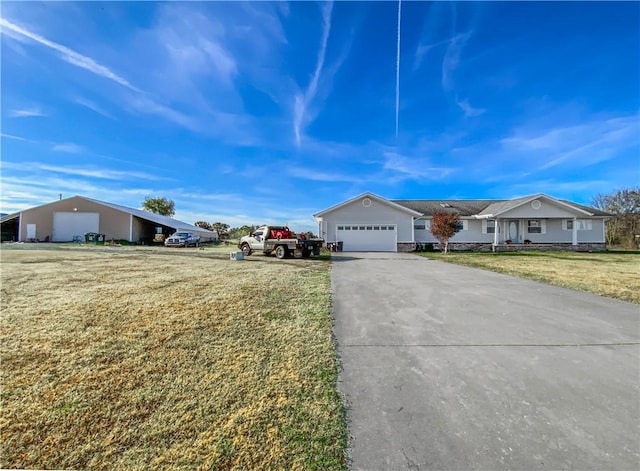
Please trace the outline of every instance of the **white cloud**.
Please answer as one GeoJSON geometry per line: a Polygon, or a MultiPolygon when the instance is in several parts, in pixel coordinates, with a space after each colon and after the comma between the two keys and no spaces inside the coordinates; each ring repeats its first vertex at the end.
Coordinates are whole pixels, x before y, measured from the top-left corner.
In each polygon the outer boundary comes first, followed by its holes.
{"type": "Polygon", "coordinates": [[[52,150],[56,152],[62,152],[67,153],[78,154],[85,153],[86,149],[79,145],[72,143],[57,143],[52,146],[52,150]]]}
{"type": "Polygon", "coordinates": [[[136,179],[153,180],[160,180],[160,178],[154,175],[142,172],[128,171],[119,171],[107,169],[70,167],[66,167],[43,164],[34,164],[37,168],[41,170],[77,176],[101,179],[113,180],[120,181],[136,179]]]}
{"type": "Polygon", "coordinates": [[[309,84],[304,93],[298,92],[294,98],[294,134],[296,139],[296,143],[299,148],[301,141],[301,134],[309,119],[308,113],[307,109],[317,93],[318,85],[324,65],[328,40],[331,29],[331,18],[333,2],[327,2],[322,5],[322,36],[315,69],[309,84]]]}
{"type": "Polygon", "coordinates": [[[408,157],[392,151],[382,152],[385,160],[383,168],[392,172],[390,179],[391,181],[414,180],[436,180],[441,179],[452,173],[456,169],[433,166],[427,160],[422,158],[408,157]]]}
{"type": "Polygon", "coordinates": [[[460,101],[456,100],[456,103],[465,114],[465,117],[474,117],[479,116],[485,113],[486,111],[485,109],[477,108],[473,108],[470,104],[468,99],[460,101]]]}
{"type": "Polygon", "coordinates": [[[134,91],[141,92],[124,78],[94,60],[58,43],[49,40],[39,35],[17,25],[3,18],[0,18],[0,26],[2,26],[2,32],[6,33],[6,29],[14,33],[13,38],[16,34],[25,37],[60,53],[63,60],[71,64],[89,71],[95,74],[106,78],[134,91]]]}
{"type": "Polygon", "coordinates": [[[471,36],[471,32],[466,32],[468,33],[459,34],[454,37],[450,41],[445,54],[442,65],[442,86],[445,91],[450,91],[454,89],[453,74],[459,66],[461,53],[466,43],[471,36]]]}
{"type": "Polygon", "coordinates": [[[11,140],[27,141],[27,139],[22,137],[9,134],[1,133],[0,132],[0,137],[4,138],[13,139],[11,140]]]}
{"type": "Polygon", "coordinates": [[[584,166],[608,160],[631,148],[640,148],[640,117],[636,115],[605,119],[596,119],[575,125],[558,126],[550,129],[538,130],[519,129],[510,137],[501,140],[502,144],[507,151],[524,155],[535,153],[546,157],[546,161],[538,170],[543,170],[558,166],[565,163],[578,162],[584,166]]]}
{"type": "Polygon", "coordinates": [[[23,117],[41,117],[48,116],[39,108],[26,108],[22,109],[14,109],[9,111],[9,116],[12,117],[22,118],[23,117]]]}
{"type": "Polygon", "coordinates": [[[78,104],[95,112],[101,115],[110,119],[115,119],[115,117],[106,111],[102,108],[91,101],[87,99],[81,98],[80,97],[73,100],[78,104]]]}
{"type": "Polygon", "coordinates": [[[334,182],[348,182],[357,183],[363,181],[363,176],[360,174],[356,175],[350,174],[345,174],[334,172],[325,172],[307,168],[295,167],[290,167],[287,171],[290,176],[297,178],[315,181],[334,182]]]}

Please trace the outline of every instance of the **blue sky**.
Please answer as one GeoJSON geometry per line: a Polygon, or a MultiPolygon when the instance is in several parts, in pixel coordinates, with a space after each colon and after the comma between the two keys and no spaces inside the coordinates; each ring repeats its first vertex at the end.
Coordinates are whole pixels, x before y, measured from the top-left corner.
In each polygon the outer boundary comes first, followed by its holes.
{"type": "Polygon", "coordinates": [[[596,195],[640,183],[640,2],[402,2],[398,54],[398,2],[201,2],[1,2],[1,212],[12,212],[77,194],[138,208],[145,196],[164,196],[175,200],[178,220],[220,222],[236,226],[246,223],[288,223],[295,230],[314,229],[312,214],[366,191],[393,199],[502,199],[541,192],[587,204],[596,195]]]}

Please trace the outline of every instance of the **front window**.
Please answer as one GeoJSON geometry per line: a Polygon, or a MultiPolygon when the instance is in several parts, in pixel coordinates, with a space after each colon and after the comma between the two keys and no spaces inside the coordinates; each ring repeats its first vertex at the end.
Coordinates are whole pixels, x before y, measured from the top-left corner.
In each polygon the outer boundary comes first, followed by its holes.
{"type": "Polygon", "coordinates": [[[414,224],[414,229],[417,230],[425,230],[426,228],[426,226],[425,221],[415,221],[414,224]]]}
{"type": "Polygon", "coordinates": [[[539,234],[542,232],[542,228],[541,221],[539,220],[528,220],[528,233],[535,233],[539,234]]]}
{"type": "MultiPolygon", "coordinates": [[[[576,219],[576,229],[579,231],[592,230],[592,221],[587,219],[576,219]]],[[[566,230],[573,230],[574,224],[574,219],[566,219],[565,224],[566,230]]]]}
{"type": "Polygon", "coordinates": [[[495,220],[487,220],[486,223],[486,232],[489,233],[495,233],[495,220]]]}

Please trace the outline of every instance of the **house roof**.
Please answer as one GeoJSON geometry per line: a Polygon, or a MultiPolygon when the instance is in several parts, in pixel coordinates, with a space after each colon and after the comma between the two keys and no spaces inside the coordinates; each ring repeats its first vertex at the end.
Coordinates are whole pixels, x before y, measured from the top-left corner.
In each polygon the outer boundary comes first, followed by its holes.
{"type": "Polygon", "coordinates": [[[482,212],[478,213],[478,216],[486,216],[484,217],[498,216],[506,212],[528,203],[534,200],[539,199],[547,200],[589,216],[610,216],[609,214],[590,207],[574,203],[570,201],[557,199],[544,194],[537,194],[510,200],[495,202],[485,208],[482,212]]]}
{"type": "Polygon", "coordinates": [[[546,199],[589,216],[605,217],[612,215],[603,211],[569,201],[557,199],[543,194],[536,194],[528,196],[509,200],[393,200],[393,202],[419,212],[426,216],[432,216],[437,212],[454,212],[463,217],[494,217],[504,213],[536,199],[546,199]]]}
{"type": "Polygon", "coordinates": [[[485,208],[497,200],[393,200],[393,202],[411,209],[420,213],[425,216],[432,216],[438,212],[453,212],[457,213],[461,216],[472,216],[478,214],[485,208]]]}
{"type": "Polygon", "coordinates": [[[334,211],[340,208],[348,205],[360,199],[367,197],[376,200],[381,203],[388,205],[396,209],[410,214],[414,216],[420,216],[421,213],[407,206],[402,205],[395,202],[379,196],[369,192],[365,192],[348,200],[333,206],[329,208],[317,213],[313,215],[315,218],[324,216],[326,214],[334,211]]]}
{"type": "MultiPolygon", "coordinates": [[[[212,235],[217,234],[217,232],[198,227],[170,217],[160,215],[146,211],[106,202],[78,195],[67,199],[79,198],[123,212],[130,214],[139,218],[178,230],[197,231],[201,233],[208,233],[212,235]]],[[[27,209],[22,211],[10,214],[1,218],[0,223],[13,219],[19,216],[21,212],[29,210],[27,209]]],[[[59,201],[55,201],[41,206],[57,203],[59,201]]]]}

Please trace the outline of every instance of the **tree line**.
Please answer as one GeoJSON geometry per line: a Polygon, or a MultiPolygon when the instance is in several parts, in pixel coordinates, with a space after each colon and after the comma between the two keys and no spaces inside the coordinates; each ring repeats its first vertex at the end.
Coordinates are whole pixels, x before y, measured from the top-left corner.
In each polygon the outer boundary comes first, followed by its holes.
{"type": "Polygon", "coordinates": [[[606,241],[608,246],[616,246],[628,249],[636,249],[640,248],[640,187],[634,188],[625,188],[613,193],[596,195],[591,202],[592,206],[608,213],[613,214],[606,224],[606,241]]]}

